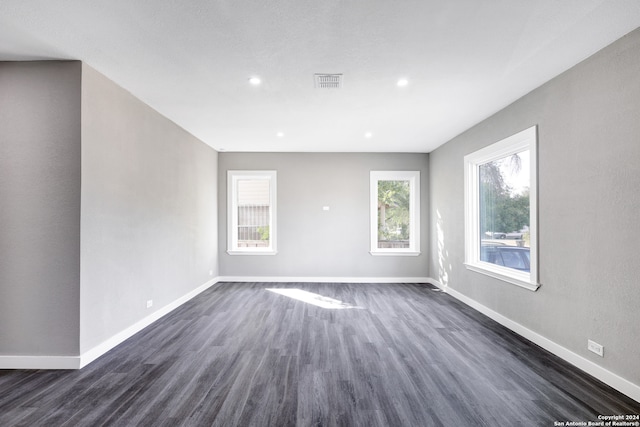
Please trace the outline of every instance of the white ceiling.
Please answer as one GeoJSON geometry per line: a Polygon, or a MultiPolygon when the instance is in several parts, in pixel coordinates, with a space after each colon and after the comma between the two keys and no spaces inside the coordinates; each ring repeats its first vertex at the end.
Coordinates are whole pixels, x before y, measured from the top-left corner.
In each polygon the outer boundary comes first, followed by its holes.
{"type": "Polygon", "coordinates": [[[640,0],[319,0],[258,0],[0,0],[0,60],[77,59],[87,63],[215,149],[238,151],[428,152],[634,29],[640,26],[640,0]],[[343,73],[345,86],[340,89],[314,89],[313,73],[343,73]],[[255,88],[247,82],[251,76],[259,76],[263,83],[255,88]],[[410,80],[403,89],[395,85],[401,76],[410,80]]]}

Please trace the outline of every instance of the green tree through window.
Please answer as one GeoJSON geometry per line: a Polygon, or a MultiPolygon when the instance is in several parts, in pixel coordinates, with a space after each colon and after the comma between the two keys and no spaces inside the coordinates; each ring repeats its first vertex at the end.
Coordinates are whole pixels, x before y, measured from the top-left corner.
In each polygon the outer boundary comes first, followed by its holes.
{"type": "Polygon", "coordinates": [[[408,247],[410,236],[410,185],[409,181],[399,180],[391,181],[378,181],[378,235],[379,247],[387,247],[388,242],[396,242],[397,247],[408,247]]]}
{"type": "Polygon", "coordinates": [[[525,188],[518,189],[508,184],[521,173],[521,155],[526,153],[519,153],[505,158],[483,164],[479,168],[480,177],[479,181],[480,187],[479,195],[480,199],[480,232],[482,238],[495,237],[495,233],[519,232],[529,226],[530,220],[529,216],[530,210],[529,189],[525,188]]]}

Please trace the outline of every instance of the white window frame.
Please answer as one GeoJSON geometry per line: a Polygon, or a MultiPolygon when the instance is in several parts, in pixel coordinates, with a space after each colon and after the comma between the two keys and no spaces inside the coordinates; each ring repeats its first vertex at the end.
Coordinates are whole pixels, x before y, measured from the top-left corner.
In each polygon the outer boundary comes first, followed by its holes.
{"type": "Polygon", "coordinates": [[[420,171],[370,171],[370,254],[376,256],[420,256],[420,171]],[[409,248],[378,248],[378,181],[409,181],[410,189],[410,244],[409,248]]]}
{"type": "Polygon", "coordinates": [[[227,170],[227,236],[228,244],[227,253],[231,255],[275,255],[277,252],[277,231],[276,227],[277,223],[276,216],[277,209],[276,205],[277,195],[277,172],[273,170],[255,170],[251,171],[239,170],[227,170]],[[237,191],[237,184],[239,180],[248,180],[246,179],[268,180],[270,189],[269,196],[270,215],[269,232],[269,247],[238,247],[238,239],[237,230],[238,226],[237,191]]]}
{"type": "Polygon", "coordinates": [[[464,157],[465,169],[465,264],[467,269],[490,276],[533,291],[539,289],[538,277],[537,212],[537,126],[533,126],[518,133],[479,150],[464,157]],[[524,272],[490,263],[480,260],[479,187],[479,169],[481,165],[521,152],[529,149],[530,157],[530,185],[529,189],[530,199],[530,273],[524,272]]]}

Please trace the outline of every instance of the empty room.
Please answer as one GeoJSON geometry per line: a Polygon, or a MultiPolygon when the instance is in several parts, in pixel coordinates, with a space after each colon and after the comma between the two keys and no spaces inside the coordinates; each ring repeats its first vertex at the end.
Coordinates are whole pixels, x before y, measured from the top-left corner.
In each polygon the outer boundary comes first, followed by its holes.
{"type": "Polygon", "coordinates": [[[543,1],[261,1],[195,0],[113,1],[0,0],[0,426],[640,426],[640,11],[637,0],[543,1]]]}

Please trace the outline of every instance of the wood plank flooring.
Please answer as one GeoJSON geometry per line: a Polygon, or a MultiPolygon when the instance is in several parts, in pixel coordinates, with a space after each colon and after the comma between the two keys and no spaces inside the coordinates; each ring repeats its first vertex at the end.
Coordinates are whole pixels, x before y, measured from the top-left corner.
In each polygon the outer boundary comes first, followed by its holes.
{"type": "Polygon", "coordinates": [[[555,421],[596,421],[598,415],[640,414],[640,403],[635,402],[427,284],[219,283],[152,325],[80,371],[0,371],[0,426],[439,426],[553,426],[555,421]],[[358,308],[327,309],[271,292],[265,288],[296,288],[331,298],[358,308]]]}

